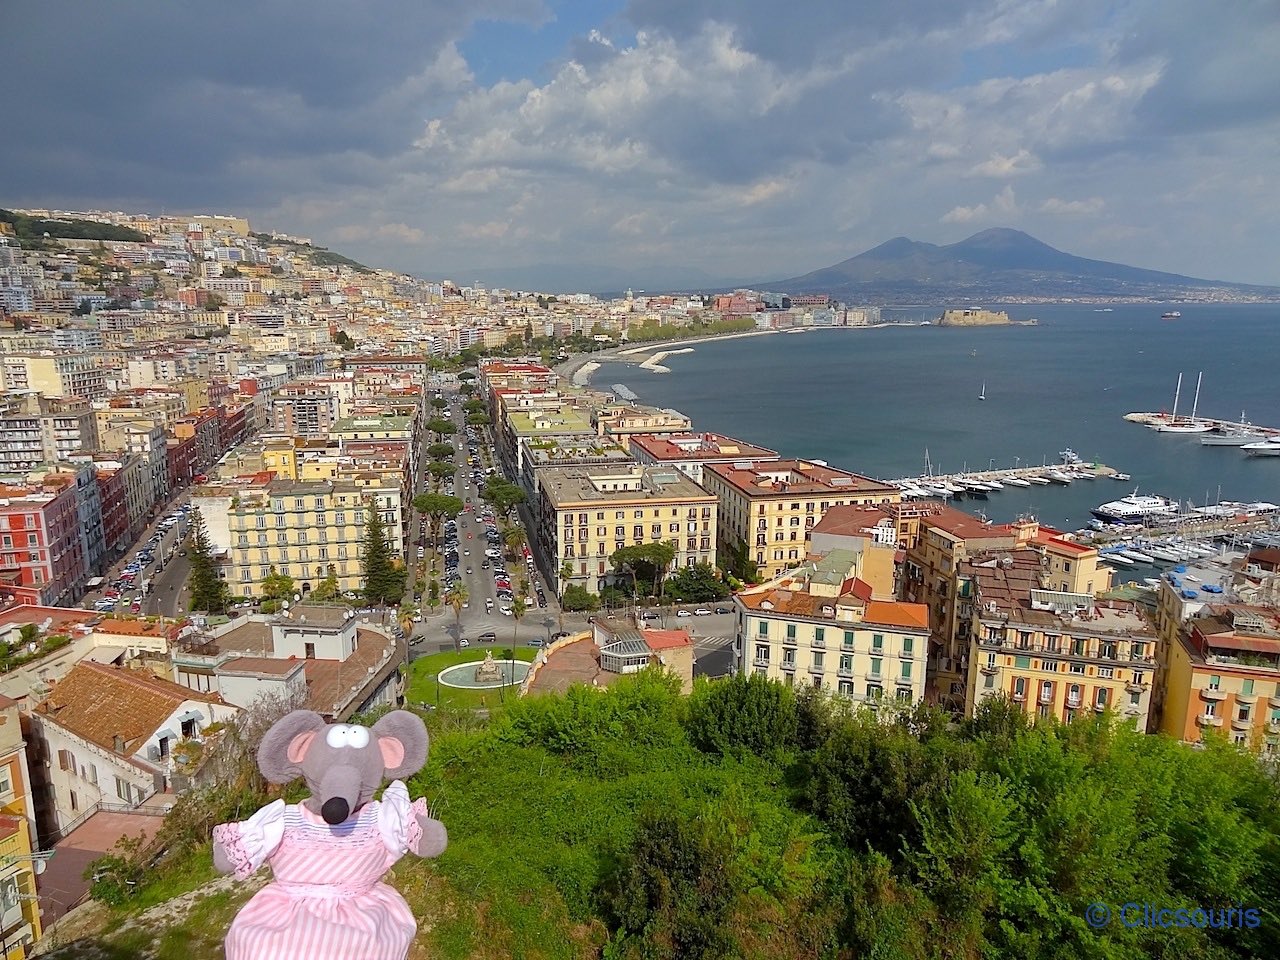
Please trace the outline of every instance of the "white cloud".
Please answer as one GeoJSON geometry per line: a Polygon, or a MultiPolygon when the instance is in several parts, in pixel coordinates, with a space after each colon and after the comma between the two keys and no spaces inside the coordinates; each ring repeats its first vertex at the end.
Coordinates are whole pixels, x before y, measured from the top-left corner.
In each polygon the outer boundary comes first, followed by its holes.
{"type": "Polygon", "coordinates": [[[1072,216],[1094,216],[1102,212],[1106,205],[1104,200],[1099,197],[1077,200],[1065,200],[1055,197],[1050,197],[1041,204],[1039,212],[1053,215],[1072,216]]]}
{"type": "Polygon", "coordinates": [[[990,221],[994,219],[1006,222],[1016,218],[1020,211],[1012,187],[1007,185],[988,203],[980,203],[970,207],[956,206],[941,218],[941,223],[969,223],[990,221]]]}
{"type": "Polygon", "coordinates": [[[970,172],[974,175],[1004,179],[1013,176],[1034,172],[1042,167],[1040,160],[1024,148],[1019,150],[1013,156],[1003,156],[995,153],[987,160],[975,165],[970,172]]]}

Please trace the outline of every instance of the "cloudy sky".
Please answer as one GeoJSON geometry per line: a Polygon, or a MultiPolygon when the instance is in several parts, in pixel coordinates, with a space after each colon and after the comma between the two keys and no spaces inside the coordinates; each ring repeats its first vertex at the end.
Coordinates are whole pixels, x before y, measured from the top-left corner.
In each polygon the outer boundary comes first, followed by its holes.
{"type": "Polygon", "coordinates": [[[836,262],[899,234],[945,244],[992,225],[1015,226],[1072,253],[1217,279],[1280,284],[1280,3],[1272,0],[476,0],[236,0],[199,4],[136,0],[6,0],[0,43],[6,90],[0,157],[0,205],[248,214],[255,226],[299,233],[370,263],[458,281],[580,283],[626,280],[636,286],[732,279],[780,279],[836,262]]]}

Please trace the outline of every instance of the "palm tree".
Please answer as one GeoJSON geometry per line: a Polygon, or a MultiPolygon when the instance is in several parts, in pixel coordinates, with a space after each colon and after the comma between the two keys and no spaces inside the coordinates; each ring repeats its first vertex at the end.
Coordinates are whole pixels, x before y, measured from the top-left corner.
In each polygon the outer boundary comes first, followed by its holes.
{"type": "Polygon", "coordinates": [[[503,543],[513,556],[517,555],[528,542],[527,534],[522,526],[516,525],[506,530],[502,535],[503,543]]]}
{"type": "Polygon", "coordinates": [[[574,573],[573,563],[568,560],[564,560],[558,572],[560,581],[560,596],[558,605],[558,619],[560,632],[563,632],[563,625],[564,609],[563,605],[564,593],[570,584],[570,581],[574,573]]]}
{"type": "Polygon", "coordinates": [[[515,596],[512,607],[513,627],[513,634],[512,655],[513,659],[516,646],[519,622],[523,617],[526,611],[525,601],[527,595],[522,591],[515,596]]]}
{"type": "Polygon", "coordinates": [[[457,634],[455,638],[455,652],[460,651],[460,639],[461,635],[460,620],[460,615],[464,605],[469,602],[469,593],[465,585],[460,581],[446,592],[444,601],[453,607],[455,615],[455,624],[457,628],[457,634]]]}

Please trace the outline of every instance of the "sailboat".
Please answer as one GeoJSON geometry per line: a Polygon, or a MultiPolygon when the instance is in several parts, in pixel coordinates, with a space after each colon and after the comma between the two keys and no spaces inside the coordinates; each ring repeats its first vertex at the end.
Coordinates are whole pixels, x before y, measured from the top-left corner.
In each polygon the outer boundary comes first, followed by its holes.
{"type": "Polygon", "coordinates": [[[1184,434],[1194,434],[1207,433],[1214,429],[1212,424],[1201,423],[1196,418],[1199,397],[1203,374],[1201,370],[1198,376],[1191,418],[1180,422],[1177,416],[1177,406],[1180,395],[1182,373],[1179,374],[1175,396],[1173,412],[1170,419],[1154,425],[1154,429],[1161,432],[1184,434]]]}
{"type": "Polygon", "coordinates": [[[981,401],[985,401],[986,397],[985,396],[985,381],[982,385],[980,394],[978,398],[981,401]]]}

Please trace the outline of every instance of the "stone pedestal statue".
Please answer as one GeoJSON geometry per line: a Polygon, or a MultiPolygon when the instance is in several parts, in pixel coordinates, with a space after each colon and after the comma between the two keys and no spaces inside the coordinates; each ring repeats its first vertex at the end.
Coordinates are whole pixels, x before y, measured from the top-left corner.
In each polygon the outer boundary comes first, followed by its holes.
{"type": "Polygon", "coordinates": [[[501,681],[501,674],[498,664],[495,662],[491,651],[486,652],[484,661],[476,667],[474,677],[475,682],[480,683],[501,681]]]}

